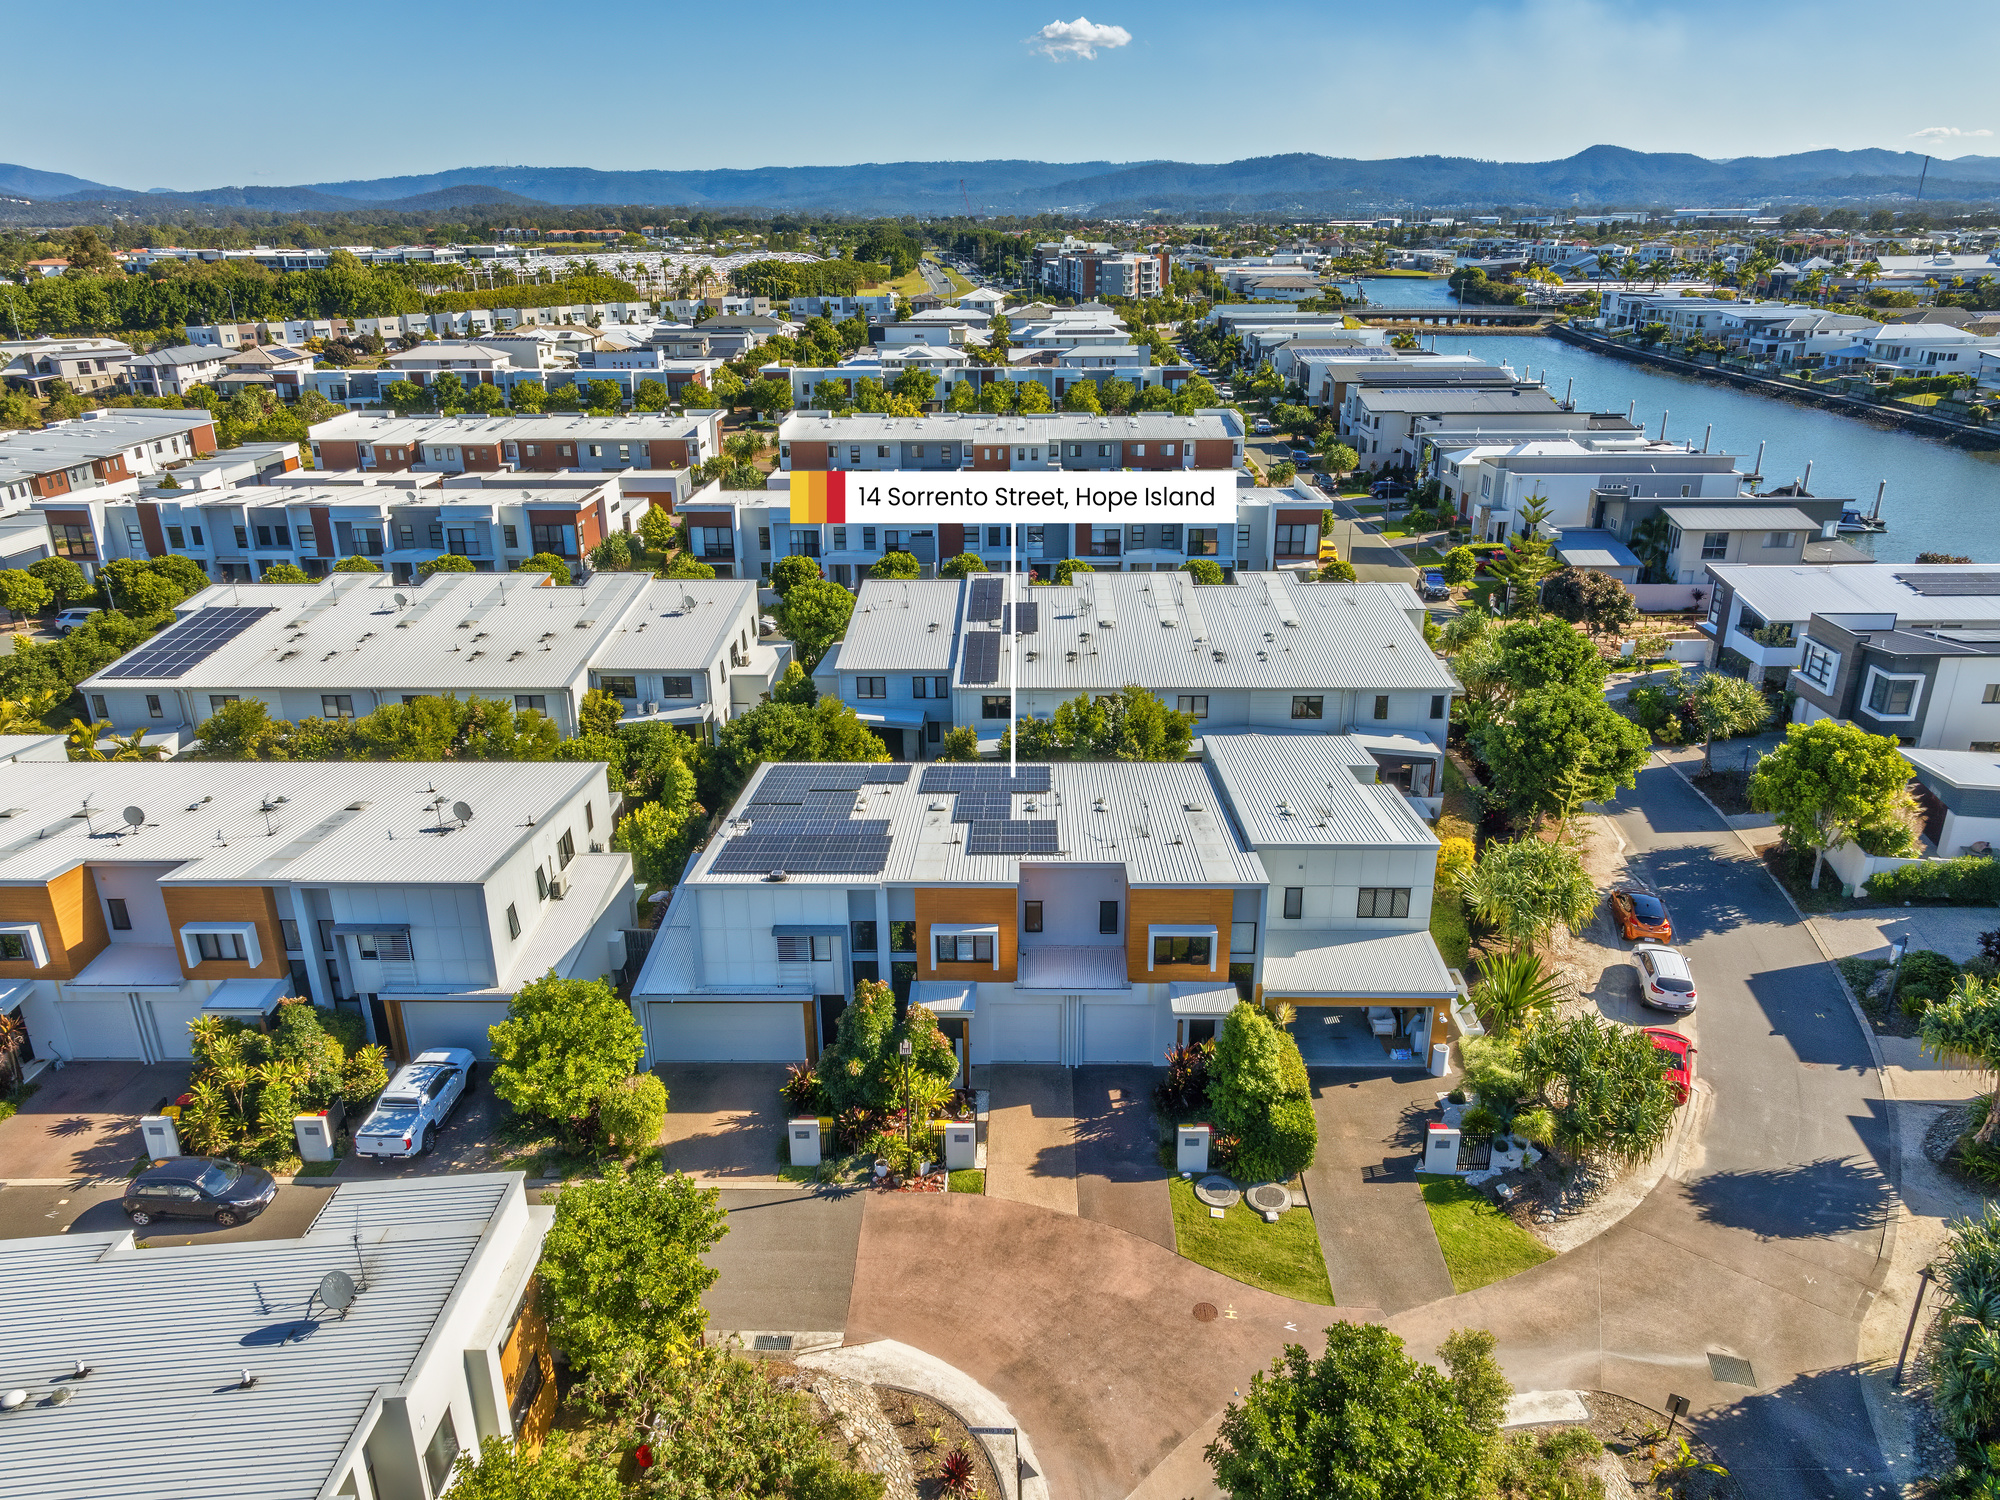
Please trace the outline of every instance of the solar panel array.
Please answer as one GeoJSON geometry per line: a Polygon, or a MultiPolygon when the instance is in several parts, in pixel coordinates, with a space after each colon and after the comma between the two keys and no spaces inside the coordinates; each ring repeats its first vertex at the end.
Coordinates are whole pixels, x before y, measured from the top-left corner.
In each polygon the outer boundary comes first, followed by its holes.
{"type": "Polygon", "coordinates": [[[952,821],[956,823],[969,823],[977,821],[1008,820],[1012,815],[1012,798],[1008,793],[974,792],[961,791],[954,796],[952,821]]]}
{"type": "Polygon", "coordinates": [[[1039,633],[1039,601],[1020,603],[1014,607],[1017,632],[1025,635],[1039,633]]]}
{"type": "Polygon", "coordinates": [[[1045,794],[1051,790],[1050,768],[1047,764],[1027,763],[1019,765],[1010,777],[1010,768],[996,764],[956,763],[932,763],[924,767],[918,788],[921,793],[1014,793],[1045,794]]]}
{"type": "Polygon", "coordinates": [[[968,856],[999,855],[1057,854],[1061,853],[1054,820],[985,821],[973,821],[968,828],[966,850],[968,856]]]}
{"type": "Polygon", "coordinates": [[[999,577],[985,576],[972,579],[968,608],[968,618],[977,621],[997,621],[1001,619],[1004,582],[999,577]]]}
{"type": "Polygon", "coordinates": [[[969,685],[995,684],[999,679],[1001,634],[996,631],[973,631],[966,634],[965,641],[963,680],[969,685]]]}
{"type": "Polygon", "coordinates": [[[1928,597],[1981,597],[2000,594],[2000,573],[1983,572],[1946,574],[1900,573],[1895,575],[1897,580],[1921,595],[1928,597]]]}
{"type": "Polygon", "coordinates": [[[869,786],[906,783],[913,768],[907,764],[834,765],[782,764],[767,767],[749,804],[751,831],[726,839],[711,867],[715,873],[761,873],[780,869],[789,874],[872,874],[881,872],[890,851],[889,820],[849,817],[856,793],[869,786]]]}
{"type": "Polygon", "coordinates": [[[116,677],[155,679],[178,678],[240,634],[261,617],[276,612],[276,606],[216,607],[202,609],[132,653],[116,666],[116,677]]]}

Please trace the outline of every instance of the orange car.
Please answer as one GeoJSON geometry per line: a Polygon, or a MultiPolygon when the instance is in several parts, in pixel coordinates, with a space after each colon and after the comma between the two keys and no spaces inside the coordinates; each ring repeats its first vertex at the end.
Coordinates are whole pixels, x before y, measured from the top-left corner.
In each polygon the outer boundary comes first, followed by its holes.
{"type": "Polygon", "coordinates": [[[1610,903],[1623,935],[1629,941],[1648,940],[1666,943],[1672,942],[1674,934],[1672,922],[1661,900],[1647,891],[1621,891],[1611,893],[1610,903]]]}

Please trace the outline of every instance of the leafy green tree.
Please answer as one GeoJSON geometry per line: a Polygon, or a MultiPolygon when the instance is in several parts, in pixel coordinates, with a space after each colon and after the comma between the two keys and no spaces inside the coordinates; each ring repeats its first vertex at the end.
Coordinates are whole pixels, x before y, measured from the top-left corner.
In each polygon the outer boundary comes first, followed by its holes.
{"type": "Polygon", "coordinates": [[[382,388],[382,400],[391,411],[399,413],[416,412],[428,409],[430,403],[423,388],[406,379],[398,379],[382,388]]]}
{"type": "Polygon", "coordinates": [[[1208,1068],[1210,1114],[1218,1132],[1236,1140],[1233,1174],[1246,1180],[1286,1180],[1310,1165],[1318,1143],[1307,1074],[1295,1040],[1264,1012],[1246,1003],[1237,1003],[1219,1030],[1208,1068]]]}
{"type": "Polygon", "coordinates": [[[587,690],[579,706],[579,728],[582,735],[599,736],[615,735],[618,724],[623,715],[623,706],[616,697],[600,688],[587,690]]]}
{"type": "Polygon", "coordinates": [[[1444,554],[1441,566],[1441,572],[1447,584],[1454,586],[1468,586],[1474,579],[1477,569],[1477,559],[1469,546],[1460,546],[1451,549],[1444,554]]]}
{"type": "Polygon", "coordinates": [[[853,1107],[883,1112],[900,1106],[906,1094],[905,1067],[915,1080],[930,1079],[932,1084],[912,1090],[923,1097],[935,1092],[937,1082],[948,1087],[960,1069],[951,1041],[943,1036],[933,1013],[918,1004],[907,1007],[900,1021],[891,986],[877,980],[857,981],[853,1000],[840,1016],[835,1040],[822,1056],[817,1073],[831,1109],[836,1115],[853,1107]],[[900,1044],[907,1040],[913,1049],[907,1062],[899,1055],[900,1044]]]}
{"type": "Polygon", "coordinates": [[[1054,582],[1059,585],[1068,585],[1072,583],[1075,574],[1079,572],[1095,572],[1094,566],[1080,559],[1071,558],[1057,561],[1054,571],[1054,582]]]}
{"type": "Polygon", "coordinates": [[[1542,529],[1551,512],[1547,502],[1537,497],[1523,503],[1520,514],[1523,532],[1509,540],[1507,551],[1489,562],[1489,571],[1508,585],[1511,601],[1532,614],[1540,614],[1542,607],[1542,584],[1561,567],[1552,556],[1552,542],[1542,529]]]}
{"type": "Polygon", "coordinates": [[[1326,1329],[1326,1353],[1314,1360],[1301,1345],[1287,1345],[1268,1371],[1254,1374],[1244,1398],[1227,1406],[1217,1437],[1204,1451],[1221,1489],[1235,1500],[1301,1500],[1307,1496],[1383,1500],[1475,1500],[1484,1494],[1490,1440],[1467,1416],[1447,1375],[1405,1354],[1402,1341],[1379,1324],[1339,1324],[1326,1329]]]}
{"type": "Polygon", "coordinates": [[[1054,411],[1054,406],[1047,387],[1035,380],[1026,380],[1018,383],[1016,411],[1026,414],[1038,414],[1054,411]]]}
{"type": "Polygon", "coordinates": [[[788,379],[769,377],[752,382],[744,391],[744,402],[762,416],[768,418],[778,413],[791,410],[793,404],[791,386],[788,379]]]}
{"type": "Polygon", "coordinates": [[[937,377],[934,372],[922,368],[910,367],[900,372],[892,383],[891,388],[894,394],[915,403],[920,407],[934,400],[937,377]]]}
{"type": "Polygon", "coordinates": [[[605,378],[585,382],[586,402],[594,410],[606,410],[616,413],[623,405],[623,390],[619,383],[605,378]]]}
{"type": "Polygon", "coordinates": [[[1996,1085],[1986,1114],[1973,1137],[1982,1147],[1991,1143],[2000,1124],[2000,981],[1962,974],[1951,991],[1924,1011],[1919,1024],[1924,1048],[1948,1066],[1976,1068],[1995,1077],[1996,1085]]]}
{"type": "Polygon", "coordinates": [[[420,563],[416,571],[420,578],[427,578],[440,573],[472,573],[477,571],[469,557],[450,553],[446,553],[420,563]]]}
{"type": "Polygon", "coordinates": [[[621,571],[629,568],[633,560],[631,545],[626,535],[620,532],[613,532],[589,552],[590,566],[596,571],[621,571]]]}
{"type": "Polygon", "coordinates": [[[308,584],[312,581],[304,570],[293,564],[280,562],[266,566],[259,581],[266,583],[296,585],[308,584]]]}
{"type": "Polygon", "coordinates": [[[1340,441],[1337,437],[1329,436],[1318,445],[1318,450],[1325,472],[1337,475],[1351,473],[1360,466],[1360,456],[1354,448],[1340,441]]]}
{"type": "Polygon", "coordinates": [[[186,597],[186,591],[160,572],[137,560],[119,559],[105,563],[98,572],[114,604],[127,613],[142,616],[158,614],[170,610],[186,597]]]}
{"type": "Polygon", "coordinates": [[[920,577],[921,565],[913,553],[900,551],[886,552],[870,569],[870,577],[890,579],[902,578],[906,579],[920,577]]]}
{"type": "Polygon", "coordinates": [[[1075,699],[1059,704],[1049,720],[1022,717],[1003,738],[1002,749],[1006,749],[1007,735],[1019,732],[1021,756],[1031,759],[1100,759],[1169,761],[1185,759],[1191,744],[1194,716],[1168,709],[1161,698],[1136,684],[1128,684],[1115,695],[1079,694],[1075,699]]]}
{"type": "MultiPolygon", "coordinates": [[[[834,643],[844,636],[854,607],[855,597],[841,585],[822,579],[812,579],[795,585],[785,597],[781,607],[785,625],[792,639],[801,667],[810,674],[834,643]]],[[[892,553],[890,557],[909,557],[907,553],[892,553]]]]}
{"type": "Polygon", "coordinates": [[[1816,890],[1825,853],[1860,828],[1884,822],[1911,777],[1910,768],[1893,737],[1872,735],[1846,720],[1822,719],[1806,725],[1789,725],[1784,742],[1759,762],[1749,781],[1751,806],[1776,815],[1786,843],[1796,849],[1813,849],[1815,856],[1811,884],[1816,890]]]}
{"type": "Polygon", "coordinates": [[[75,562],[64,557],[48,557],[31,564],[27,571],[49,589],[56,603],[66,605],[93,597],[98,591],[75,562]]]}
{"type": "Polygon", "coordinates": [[[1087,378],[1073,381],[1068,385],[1063,398],[1062,408],[1065,412],[1098,415],[1104,411],[1096,381],[1087,378]]]}
{"type": "Polygon", "coordinates": [[[1516,1030],[1533,1016],[1554,1010],[1566,993],[1559,977],[1549,971],[1539,955],[1528,948],[1485,955],[1481,962],[1481,979],[1472,989],[1472,1003],[1491,1032],[1504,1035],[1516,1030]]]}
{"type": "Polygon", "coordinates": [[[612,839],[612,849],[633,855],[635,876],[648,887],[665,887],[677,880],[691,849],[692,837],[699,829],[690,816],[693,810],[694,777],[684,766],[674,765],[675,777],[685,779],[685,796],[678,807],[666,801],[641,802],[619,821],[612,839]]]}
{"type": "Polygon", "coordinates": [[[946,731],[941,742],[938,759],[948,761],[973,761],[979,758],[977,731],[969,726],[959,726],[946,731]]]}
{"type": "Polygon", "coordinates": [[[648,378],[638,382],[634,395],[633,407],[637,411],[655,412],[664,410],[669,403],[670,395],[667,385],[656,379],[648,378]]]}
{"type": "MultiPolygon", "coordinates": [[[[769,761],[822,761],[870,762],[890,759],[883,742],[860,721],[851,708],[836,698],[822,697],[810,707],[772,701],[730,718],[719,737],[714,765],[725,787],[740,787],[758,763],[769,761]]],[[[720,806],[727,798],[703,796],[709,806],[720,806]]]]}
{"type": "Polygon", "coordinates": [[[623,1500],[616,1463],[575,1453],[561,1437],[534,1447],[497,1437],[486,1437],[475,1452],[469,1449],[458,1456],[449,1490],[456,1500],[623,1500]]]}
{"type": "Polygon", "coordinates": [[[378,573],[382,571],[380,566],[366,557],[358,555],[352,555],[338,560],[331,571],[349,573],[378,573]]]}
{"type": "Polygon", "coordinates": [[[657,576],[667,579],[713,580],[717,575],[714,567],[683,551],[678,553],[661,568],[657,576]]]}
{"type": "Polygon", "coordinates": [[[1218,561],[1210,558],[1192,558],[1182,564],[1180,570],[1189,573],[1197,585],[1222,585],[1225,581],[1225,573],[1218,561]]]}
{"type": "Polygon", "coordinates": [[[1542,605],[1560,620],[1583,625],[1595,636],[1618,633],[1637,622],[1639,614],[1636,602],[1622,583],[1603,573],[1565,566],[1549,577],[1542,589],[1542,605]]]}
{"type": "Polygon", "coordinates": [[[0,604],[16,616],[26,616],[38,613],[49,605],[55,597],[52,589],[38,577],[24,569],[0,569],[0,604]]]}
{"type": "Polygon", "coordinates": [[[1597,892],[1573,847],[1525,836],[1509,842],[1489,843],[1475,867],[1460,883],[1460,896],[1518,952],[1547,941],[1559,926],[1576,932],[1588,923],[1597,905],[1597,892]]]}
{"type": "Polygon", "coordinates": [[[771,570],[771,585],[781,598],[787,598],[797,584],[820,580],[823,576],[820,565],[814,558],[803,556],[787,556],[777,559],[771,570]]]}
{"type": "Polygon", "coordinates": [[[719,1274],[699,1258],[729,1231],[717,1189],[696,1189],[683,1173],[666,1174],[655,1154],[645,1153],[634,1167],[567,1183],[559,1194],[538,1265],[539,1305],[552,1339],[574,1364],[594,1373],[667,1344],[690,1345],[700,1338],[708,1317],[699,1300],[719,1274]]]}
{"type": "Polygon", "coordinates": [[[979,393],[970,379],[960,379],[953,384],[946,402],[946,410],[955,413],[972,413],[980,410],[979,393]]]}
{"type": "Polygon", "coordinates": [[[1016,410],[1017,393],[1013,382],[997,377],[988,380],[978,393],[978,410],[983,413],[1004,415],[1016,410]]]}
{"type": "Polygon", "coordinates": [[[466,405],[470,409],[490,415],[498,414],[506,408],[506,397],[497,385],[481,383],[471,387],[467,392],[466,405]]]}
{"type": "Polygon", "coordinates": [[[669,1104],[668,1092],[659,1077],[649,1072],[633,1075],[612,1088],[599,1103],[598,1124],[607,1142],[629,1156],[656,1143],[664,1126],[669,1104]]]}
{"type": "Polygon", "coordinates": [[[1469,738],[1491,772],[1493,789],[1517,816],[1526,817],[1557,807],[1558,794],[1601,802],[1636,784],[1636,774],[1651,750],[1648,734],[1609,706],[1599,694],[1570,687],[1550,687],[1523,693],[1510,704],[1501,718],[1475,724],[1469,738]]]}
{"type": "Polygon", "coordinates": [[[544,572],[551,575],[551,582],[557,586],[566,586],[571,582],[572,574],[567,562],[555,553],[539,552],[527,558],[519,564],[516,570],[526,572],[544,572]]]}
{"type": "Polygon", "coordinates": [[[1336,557],[1329,559],[1320,565],[1315,576],[1319,581],[1330,582],[1357,582],[1357,576],[1354,566],[1350,561],[1336,557]]]}
{"type": "Polygon", "coordinates": [[[1130,408],[1136,394],[1136,388],[1131,381],[1116,376],[1106,378],[1098,383],[1098,394],[1103,410],[1107,412],[1122,413],[1130,408]]]}
{"type": "Polygon", "coordinates": [[[944,561],[938,568],[938,576],[942,578],[962,578],[974,573],[987,572],[987,567],[982,558],[973,553],[963,552],[944,561]]]}
{"type": "Polygon", "coordinates": [[[1764,728],[1772,716],[1771,702],[1760,687],[1746,680],[1714,671],[1704,675],[1687,698],[1688,708],[1703,739],[1703,775],[1712,772],[1712,748],[1715,740],[1756,733],[1764,728]]]}
{"type": "Polygon", "coordinates": [[[643,1034],[629,1007],[605,981],[562,979],[551,973],[522,987],[509,1002],[508,1019],[489,1028],[494,1092],[521,1114],[568,1127],[576,1134],[609,1089],[631,1074],[644,1051],[643,1034]]]}
{"type": "Polygon", "coordinates": [[[197,727],[198,748],[194,758],[205,760],[238,761],[267,758],[267,752],[281,731],[282,722],[273,719],[267,706],[260,699],[240,698],[223,705],[197,727]]]}
{"type": "Polygon", "coordinates": [[[509,400],[515,410],[531,414],[543,412],[547,406],[548,395],[545,383],[540,379],[525,379],[515,383],[509,394],[509,400]]]}
{"type": "Polygon", "coordinates": [[[1439,1344],[1439,1356],[1445,1365],[1457,1402],[1473,1429],[1489,1437],[1499,1434],[1514,1392],[1495,1355],[1497,1340],[1489,1329],[1464,1328],[1451,1331],[1439,1344]]]}
{"type": "Polygon", "coordinates": [[[1593,1014],[1580,1014],[1563,1020],[1545,1019],[1525,1032],[1519,1044],[1519,1064],[1526,1091],[1523,1102],[1547,1112],[1550,1146],[1572,1162],[1598,1162],[1627,1166],[1646,1160],[1664,1143],[1676,1108],[1673,1090],[1664,1075],[1660,1053],[1641,1031],[1604,1022],[1593,1014]]]}
{"type": "Polygon", "coordinates": [[[672,513],[667,507],[651,504],[638,522],[639,534],[648,553],[664,553],[680,546],[681,538],[672,513]]]}
{"type": "Polygon", "coordinates": [[[1557,618],[1507,624],[1497,633],[1498,669],[1515,694],[1560,687],[1575,687],[1578,691],[1601,692],[1609,668],[1591,641],[1557,618]]]}
{"type": "Polygon", "coordinates": [[[772,701],[810,708],[818,701],[818,690],[797,659],[789,662],[772,690],[772,701]]]}

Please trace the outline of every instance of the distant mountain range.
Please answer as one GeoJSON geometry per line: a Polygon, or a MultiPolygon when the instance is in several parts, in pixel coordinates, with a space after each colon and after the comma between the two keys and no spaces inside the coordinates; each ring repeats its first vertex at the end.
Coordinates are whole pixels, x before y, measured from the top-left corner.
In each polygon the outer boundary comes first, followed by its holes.
{"type": "MultiPolygon", "coordinates": [[[[0,194],[70,207],[126,204],[143,213],[219,205],[284,212],[432,211],[493,205],[636,205],[921,215],[982,214],[1086,213],[1110,218],[1159,211],[1194,213],[1226,211],[1338,216],[1409,209],[1660,207],[1855,203],[1909,198],[1916,189],[1925,158],[1912,152],[1829,150],[1722,161],[1596,145],[1564,160],[1521,164],[1435,156],[1364,160],[1296,153],[1213,165],[1165,161],[1052,163],[1032,161],[924,162],[697,171],[606,171],[577,167],[470,167],[426,175],[282,186],[140,192],[22,166],[0,165],[0,194]]],[[[1923,195],[1927,200],[2000,201],[2000,156],[1932,160],[1923,195]]]]}

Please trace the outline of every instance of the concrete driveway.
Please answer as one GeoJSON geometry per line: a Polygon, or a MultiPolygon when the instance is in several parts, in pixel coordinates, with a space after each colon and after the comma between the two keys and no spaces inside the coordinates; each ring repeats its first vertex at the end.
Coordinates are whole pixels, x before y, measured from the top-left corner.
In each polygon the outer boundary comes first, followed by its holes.
{"type": "Polygon", "coordinates": [[[193,1071],[191,1063],[73,1062],[59,1069],[45,1069],[35,1081],[38,1086],[13,1118],[0,1122],[0,1181],[123,1178],[142,1153],[137,1119],[185,1091],[193,1071]]]}
{"type": "Polygon", "coordinates": [[[846,1325],[866,1193],[860,1189],[816,1190],[789,1187],[721,1190],[721,1205],[727,1210],[729,1232],[704,1258],[719,1271],[718,1280],[703,1298],[711,1329],[719,1331],[832,1332],[846,1325]]]}
{"type": "Polygon", "coordinates": [[[1314,1163],[1303,1175],[1336,1304],[1372,1306],[1390,1314],[1453,1295],[1453,1287],[1416,1179],[1427,1111],[1433,1110],[1439,1086],[1420,1066],[1401,1069],[1309,1068],[1319,1143],[1314,1163]]]}
{"type": "MultiPolygon", "coordinates": [[[[357,1157],[350,1152],[338,1165],[333,1176],[342,1179],[354,1177],[420,1177],[497,1169],[504,1148],[498,1137],[498,1127],[508,1111],[492,1090],[488,1065],[479,1065],[471,1091],[462,1097],[448,1120],[437,1131],[431,1152],[419,1157],[390,1159],[357,1157]]],[[[358,1131],[366,1117],[365,1112],[348,1116],[349,1132],[358,1131]]]]}
{"type": "Polygon", "coordinates": [[[987,1195],[1089,1219],[1129,1232],[1172,1250],[1175,1244],[1166,1170],[1159,1165],[1150,1093],[1162,1073],[1155,1067],[1136,1065],[1093,1065],[1072,1069],[1055,1065],[996,1065],[990,1068],[987,1195]]]}
{"type": "Polygon", "coordinates": [[[786,1113],[779,1092],[788,1072],[784,1064],[742,1063],[672,1063],[654,1068],[669,1091],[669,1111],[661,1139],[666,1166],[704,1182],[720,1183],[735,1179],[772,1179],[785,1160],[778,1154],[785,1143],[786,1113]]]}

